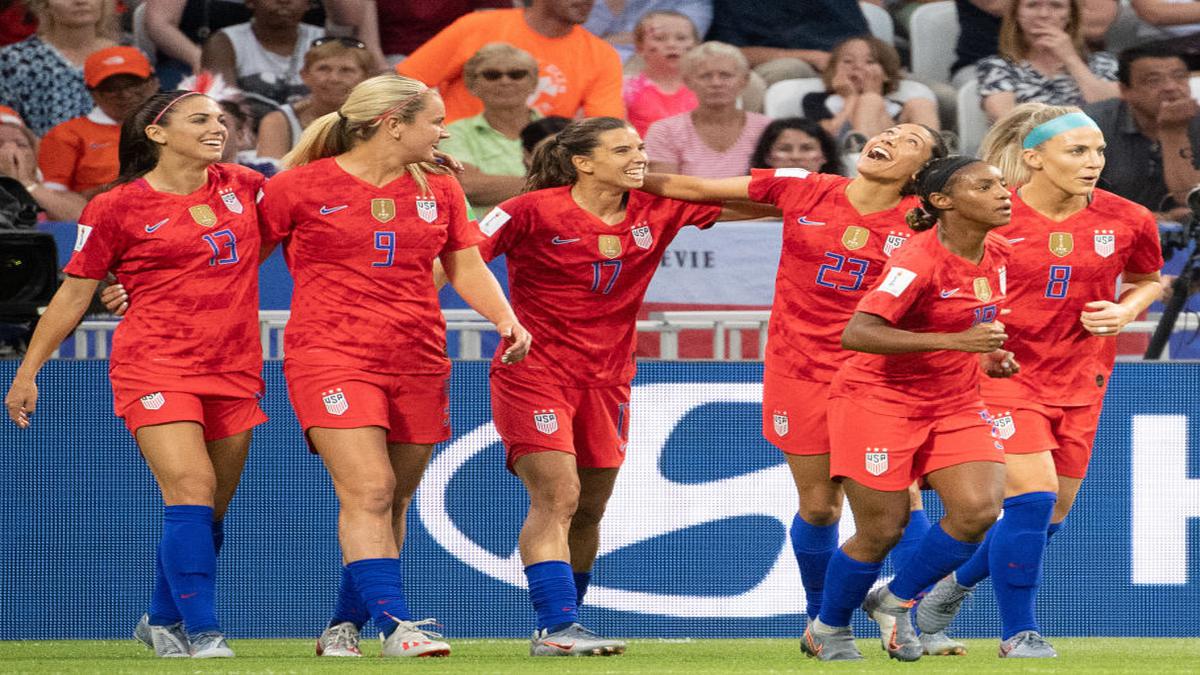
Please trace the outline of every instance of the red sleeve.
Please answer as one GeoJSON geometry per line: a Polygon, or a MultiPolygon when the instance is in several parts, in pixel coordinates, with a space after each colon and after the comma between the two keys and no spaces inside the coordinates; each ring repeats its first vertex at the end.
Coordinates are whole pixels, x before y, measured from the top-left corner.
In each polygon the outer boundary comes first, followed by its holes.
{"type": "Polygon", "coordinates": [[[1149,213],[1141,213],[1138,219],[1138,230],[1133,243],[1133,249],[1129,258],[1126,262],[1125,271],[1134,274],[1150,274],[1162,269],[1164,263],[1156,219],[1149,213]]]}
{"type": "Polygon", "coordinates": [[[474,24],[478,21],[478,17],[486,17],[486,13],[470,13],[459,18],[427,41],[396,66],[396,72],[401,75],[419,80],[428,86],[435,87],[460,75],[464,64],[458,57],[459,46],[464,43],[473,43],[474,24]]]}
{"type": "Polygon", "coordinates": [[[55,189],[71,190],[75,172],[81,153],[78,137],[70,133],[64,123],[52,128],[40,142],[38,149],[38,164],[43,176],[43,183],[55,189]]]}
{"type": "Polygon", "coordinates": [[[461,187],[455,178],[447,176],[437,182],[442,189],[443,201],[448,204],[449,215],[447,240],[440,253],[442,254],[467,248],[480,244],[485,238],[478,227],[468,218],[466,207],[466,199],[461,187]]]}
{"type": "Polygon", "coordinates": [[[114,266],[124,249],[124,242],[119,223],[112,218],[110,210],[104,206],[109,199],[96,198],[89,202],[82,213],[77,228],[77,236],[72,257],[64,268],[64,272],[72,276],[100,280],[104,279],[114,266]]]}
{"type": "Polygon", "coordinates": [[[884,269],[877,285],[867,292],[857,306],[855,311],[873,314],[883,318],[894,325],[900,320],[923,294],[931,276],[926,265],[914,255],[899,256],[897,252],[884,269]]]}
{"type": "Polygon", "coordinates": [[[823,175],[798,168],[788,169],[752,169],[748,193],[751,200],[775,205],[781,208],[804,209],[809,206],[824,183],[823,175]]]}
{"type": "Polygon", "coordinates": [[[261,237],[263,246],[274,245],[287,238],[295,227],[290,211],[291,205],[287,195],[289,183],[293,182],[286,171],[263,184],[260,189],[261,195],[257,201],[261,237]]]}
{"type": "Polygon", "coordinates": [[[719,203],[711,202],[689,202],[677,201],[677,216],[675,220],[679,229],[686,226],[693,226],[706,230],[716,223],[723,210],[723,206],[719,203]]]}
{"type": "Polygon", "coordinates": [[[479,221],[479,229],[482,235],[487,238],[478,246],[484,261],[490,261],[505,253],[519,240],[524,220],[521,216],[521,196],[505,201],[491,210],[484,218],[479,221]]]}
{"type": "Polygon", "coordinates": [[[616,51],[604,41],[597,39],[593,42],[593,52],[596,56],[595,68],[598,74],[584,94],[582,105],[586,117],[609,116],[624,120],[626,112],[622,93],[623,81],[623,72],[620,58],[616,51]]]}

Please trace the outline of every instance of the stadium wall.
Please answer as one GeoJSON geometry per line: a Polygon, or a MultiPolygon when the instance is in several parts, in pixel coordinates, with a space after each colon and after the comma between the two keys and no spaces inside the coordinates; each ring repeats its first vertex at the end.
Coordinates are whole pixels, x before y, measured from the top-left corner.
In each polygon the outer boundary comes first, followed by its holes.
{"type": "MultiPolygon", "coordinates": [[[[626,464],[612,500],[584,619],[602,633],[623,636],[702,637],[797,636],[803,627],[803,599],[786,532],[795,508],[794,489],[780,455],[759,436],[760,363],[645,362],[634,386],[631,440],[626,464]]],[[[0,639],[126,638],[148,601],[161,511],[156,488],[129,435],[112,413],[106,361],[49,362],[39,380],[43,397],[29,432],[0,424],[0,639]]],[[[1039,613],[1050,636],[1200,636],[1194,612],[1200,599],[1200,363],[1119,364],[1107,400],[1090,475],[1067,527],[1052,541],[1039,613]]],[[[449,637],[525,637],[533,627],[514,544],[526,504],[519,482],[504,470],[502,448],[490,421],[485,362],[463,362],[456,364],[451,391],[455,438],[438,449],[413,506],[404,560],[410,603],[419,616],[438,617],[449,637]]],[[[256,436],[244,480],[226,522],[225,547],[220,560],[220,610],[226,630],[235,637],[314,637],[331,610],[339,566],[333,491],[318,458],[308,454],[288,403],[279,362],[268,363],[266,409],[272,419],[256,436]]],[[[999,621],[987,581],[956,624],[956,636],[995,636],[999,621]]],[[[0,381],[10,382],[17,363],[0,361],[0,381]]]]}

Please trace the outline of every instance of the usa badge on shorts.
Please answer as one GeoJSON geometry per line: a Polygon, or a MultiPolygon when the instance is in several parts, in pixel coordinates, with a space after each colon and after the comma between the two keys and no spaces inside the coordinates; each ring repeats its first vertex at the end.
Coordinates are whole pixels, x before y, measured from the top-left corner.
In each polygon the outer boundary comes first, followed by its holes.
{"type": "Polygon", "coordinates": [[[844,247],[849,250],[856,250],[865,246],[869,238],[869,231],[865,228],[858,226],[848,226],[843,233],[841,240],[844,247]]]}
{"type": "Polygon", "coordinates": [[[611,259],[616,258],[622,254],[622,245],[619,237],[612,235],[600,235],[598,238],[598,248],[600,253],[606,257],[611,259]]]}
{"type": "Polygon", "coordinates": [[[225,188],[220,191],[220,195],[223,203],[229,211],[235,214],[242,214],[244,210],[243,206],[232,188],[225,188]]]}
{"type": "Polygon", "coordinates": [[[865,457],[865,468],[867,472],[874,476],[880,476],[888,470],[889,461],[887,448],[873,448],[867,447],[865,457]]]}
{"type": "Polygon", "coordinates": [[[437,203],[431,196],[424,199],[418,196],[416,199],[416,209],[418,217],[422,220],[428,223],[433,223],[437,218],[437,203]]]}
{"type": "Polygon", "coordinates": [[[558,429],[558,423],[556,414],[554,410],[551,409],[547,410],[534,410],[533,417],[537,430],[542,433],[548,435],[555,433],[558,429]]]}
{"type": "Polygon", "coordinates": [[[998,416],[991,417],[992,431],[992,435],[1002,440],[1008,440],[1015,434],[1015,424],[1011,412],[1006,412],[998,416]]]}
{"type": "Polygon", "coordinates": [[[336,388],[322,393],[322,399],[326,410],[330,415],[341,416],[348,410],[348,402],[341,388],[336,388]]]}
{"type": "Polygon", "coordinates": [[[1111,256],[1115,251],[1115,230],[1096,230],[1094,233],[1094,250],[1096,254],[1104,258],[1111,256]]]}
{"type": "Polygon", "coordinates": [[[886,256],[890,257],[894,251],[906,242],[909,235],[897,232],[889,232],[889,233],[885,240],[883,247],[883,252],[886,256]]]}
{"type": "Polygon", "coordinates": [[[630,231],[636,245],[643,249],[650,249],[653,243],[653,238],[649,224],[642,223],[630,231]]]}
{"type": "Polygon", "coordinates": [[[1051,232],[1049,239],[1049,250],[1055,255],[1059,257],[1063,257],[1069,254],[1073,251],[1073,235],[1068,232],[1051,232]]]}
{"type": "Polygon", "coordinates": [[[974,279],[973,286],[975,297],[982,302],[989,302],[992,298],[993,294],[988,279],[985,277],[979,277],[974,279]]]}
{"type": "Polygon", "coordinates": [[[387,223],[396,217],[396,207],[393,199],[387,198],[376,198],[371,200],[371,214],[379,223],[387,223]]]}
{"type": "Polygon", "coordinates": [[[146,410],[159,410],[165,403],[165,398],[161,392],[157,392],[140,397],[140,401],[146,410]]]}
{"type": "Polygon", "coordinates": [[[773,427],[775,432],[778,436],[783,437],[787,435],[789,430],[789,420],[787,411],[773,411],[773,427]]]}
{"type": "Polygon", "coordinates": [[[206,204],[191,206],[188,210],[190,215],[196,223],[204,227],[213,227],[217,222],[217,216],[210,206],[206,204]]]}

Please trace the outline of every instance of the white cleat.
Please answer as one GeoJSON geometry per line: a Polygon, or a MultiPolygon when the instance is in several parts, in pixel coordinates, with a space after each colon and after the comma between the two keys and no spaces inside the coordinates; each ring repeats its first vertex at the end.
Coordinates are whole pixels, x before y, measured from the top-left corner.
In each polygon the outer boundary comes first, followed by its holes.
{"type": "Polygon", "coordinates": [[[326,628],[317,640],[316,645],[316,655],[320,657],[360,657],[359,641],[360,633],[359,628],[351,622],[343,622],[326,628]]]}
{"type": "Polygon", "coordinates": [[[430,618],[415,622],[395,619],[397,627],[386,639],[381,633],[382,656],[389,657],[439,657],[450,656],[451,648],[446,642],[440,641],[442,635],[422,627],[437,625],[435,619],[430,618]]]}
{"type": "Polygon", "coordinates": [[[535,632],[531,641],[530,656],[607,656],[623,654],[627,646],[624,641],[605,638],[594,633],[578,623],[574,623],[551,634],[548,629],[542,629],[535,632]]]}
{"type": "Polygon", "coordinates": [[[191,658],[230,658],[235,656],[222,633],[215,631],[201,633],[190,640],[191,658]]]}
{"type": "Polygon", "coordinates": [[[187,636],[183,629],[182,623],[177,623],[167,626],[158,626],[149,624],[148,614],[144,614],[139,621],[134,630],[133,637],[154,651],[156,656],[162,658],[186,658],[190,656],[190,650],[187,636]]]}

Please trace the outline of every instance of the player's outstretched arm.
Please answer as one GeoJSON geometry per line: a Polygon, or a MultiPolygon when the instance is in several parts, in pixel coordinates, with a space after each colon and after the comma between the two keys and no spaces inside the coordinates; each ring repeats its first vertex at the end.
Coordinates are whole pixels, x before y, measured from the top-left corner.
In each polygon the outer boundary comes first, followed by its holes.
{"type": "Polygon", "coordinates": [[[30,418],[36,407],[38,392],[35,380],[41,368],[56,348],[76,327],[86,311],[99,283],[97,280],[68,276],[59,288],[45,312],[40,318],[25,355],[5,398],[5,406],[10,417],[21,429],[30,426],[30,418]]]}
{"type": "Polygon", "coordinates": [[[507,346],[501,360],[505,363],[516,363],[525,357],[530,348],[531,336],[519,323],[498,282],[483,261],[476,246],[443,254],[440,258],[447,279],[463,299],[473,308],[494,324],[507,346]]]}
{"type": "Polygon", "coordinates": [[[750,200],[749,192],[750,176],[716,179],[711,179],[673,174],[650,173],[646,175],[641,189],[660,196],[687,201],[750,200]]]}
{"type": "Polygon", "coordinates": [[[1122,283],[1123,290],[1117,303],[1105,300],[1088,302],[1081,314],[1081,322],[1086,330],[1094,335],[1107,337],[1116,335],[1129,323],[1134,320],[1154,302],[1162,297],[1163,287],[1159,271],[1153,273],[1136,275],[1127,273],[1123,276],[1122,283]]]}
{"type": "Polygon", "coordinates": [[[999,350],[1008,337],[1001,322],[977,324],[964,331],[956,333],[929,333],[913,332],[897,328],[880,316],[864,312],[855,312],[843,332],[841,343],[843,348],[851,350],[877,354],[893,354],[947,350],[983,353],[999,350]]]}

